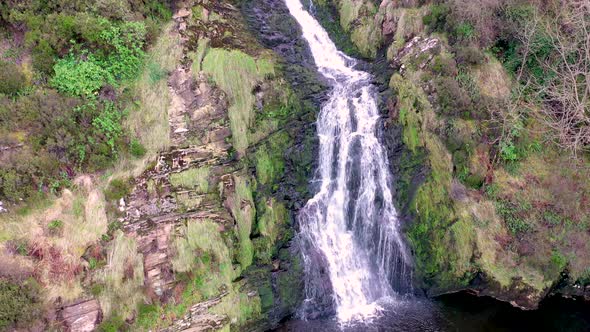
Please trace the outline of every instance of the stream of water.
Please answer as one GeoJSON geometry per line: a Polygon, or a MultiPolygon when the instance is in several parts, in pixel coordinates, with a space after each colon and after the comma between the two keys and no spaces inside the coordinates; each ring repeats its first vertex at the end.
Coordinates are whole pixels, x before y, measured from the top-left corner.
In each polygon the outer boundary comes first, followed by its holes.
{"type": "Polygon", "coordinates": [[[410,260],[400,235],[397,214],[393,204],[390,169],[385,151],[378,138],[376,128],[380,116],[376,99],[376,87],[371,84],[371,77],[368,73],[355,69],[356,61],[339,51],[326,32],[299,0],[285,0],[289,11],[299,24],[319,72],[330,82],[331,91],[318,116],[317,129],[319,140],[318,192],[306,205],[299,214],[300,236],[306,274],[305,287],[306,298],[300,316],[311,318],[334,313],[342,324],[376,317],[383,307],[403,300],[403,295],[412,291],[410,260]]]}
{"type": "Polygon", "coordinates": [[[317,132],[319,139],[318,169],[314,181],[317,185],[317,192],[299,213],[299,238],[305,270],[305,299],[298,314],[281,324],[276,331],[284,332],[315,331],[533,331],[590,331],[590,303],[556,298],[543,301],[539,310],[524,311],[490,298],[480,298],[463,293],[443,296],[434,300],[412,295],[412,264],[399,230],[399,223],[393,203],[390,185],[393,181],[385,151],[378,138],[379,114],[376,89],[371,83],[371,75],[355,68],[357,61],[340,52],[322,27],[300,2],[305,1],[310,11],[314,9],[310,0],[283,0],[290,13],[301,27],[303,39],[307,42],[318,72],[326,78],[331,89],[318,115],[317,132]]]}

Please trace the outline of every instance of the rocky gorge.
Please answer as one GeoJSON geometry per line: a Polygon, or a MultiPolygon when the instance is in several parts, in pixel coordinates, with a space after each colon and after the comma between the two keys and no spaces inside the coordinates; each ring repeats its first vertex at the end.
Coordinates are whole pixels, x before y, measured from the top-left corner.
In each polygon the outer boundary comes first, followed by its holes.
{"type": "MultiPolygon", "coordinates": [[[[34,213],[29,232],[18,226],[18,239],[6,241],[4,266],[22,266],[25,284],[36,284],[35,278],[61,286],[31,301],[44,303],[36,318],[22,323],[22,330],[111,331],[128,330],[163,331],[266,331],[300,315],[301,305],[306,298],[298,213],[318,190],[317,176],[319,145],[316,120],[331,84],[319,73],[299,27],[282,0],[186,0],[174,2],[172,21],[159,36],[152,51],[168,54],[168,61],[155,71],[148,60],[146,75],[162,81],[150,85],[156,93],[140,102],[161,106],[162,116],[147,120],[163,124],[167,136],[153,138],[161,149],[134,164],[125,162],[103,173],[78,176],[72,190],[65,189],[51,206],[34,213]],[[46,225],[59,219],[69,223],[69,212],[93,229],[78,234],[66,227],[56,232],[46,225]],[[61,239],[86,237],[79,247],[62,245],[61,239]],[[48,243],[31,245],[36,235],[48,243]],[[32,249],[20,250],[22,237],[32,249]]],[[[413,261],[413,294],[420,298],[459,292],[491,297],[526,310],[536,309],[541,301],[553,295],[590,300],[590,183],[584,157],[575,160],[544,140],[541,122],[533,116],[513,118],[513,96],[518,83],[492,51],[462,45],[444,32],[434,30],[436,5],[428,1],[365,0],[303,0],[342,52],[359,59],[356,66],[371,74],[377,95],[377,135],[387,154],[392,180],[390,184],[404,239],[413,261]],[[517,158],[506,157],[506,141],[520,152],[517,158]]]]}

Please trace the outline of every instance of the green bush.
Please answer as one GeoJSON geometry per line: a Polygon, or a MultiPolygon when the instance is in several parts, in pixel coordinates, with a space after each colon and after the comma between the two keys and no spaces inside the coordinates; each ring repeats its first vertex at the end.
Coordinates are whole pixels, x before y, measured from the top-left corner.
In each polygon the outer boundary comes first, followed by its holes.
{"type": "Polygon", "coordinates": [[[104,193],[106,201],[113,201],[118,200],[130,194],[132,189],[131,184],[129,180],[119,179],[113,179],[105,190],[104,193]]]}
{"type": "Polygon", "coordinates": [[[13,63],[0,61],[0,93],[4,94],[13,95],[18,92],[26,86],[26,78],[20,69],[19,66],[13,63]]]}
{"type": "Polygon", "coordinates": [[[103,29],[98,33],[97,29],[101,29],[102,25],[98,23],[98,27],[87,33],[89,38],[95,39],[102,52],[91,52],[85,49],[78,57],[71,53],[64,58],[57,61],[54,67],[55,75],[50,84],[60,91],[76,96],[94,96],[100,88],[106,84],[117,86],[119,81],[135,78],[142,64],[144,56],[143,47],[146,35],[145,23],[139,22],[126,22],[119,25],[111,25],[103,29]]]}
{"type": "MultiPolygon", "coordinates": [[[[26,84],[26,77],[14,63],[0,63],[0,94],[6,95],[0,99],[0,144],[8,146],[24,142],[25,147],[0,160],[0,200],[17,202],[62,189],[69,180],[60,175],[65,171],[72,172],[98,171],[110,166],[122,148],[138,158],[145,154],[145,148],[137,141],[128,141],[122,123],[125,113],[115,99],[103,93],[107,86],[117,91],[114,95],[124,95],[121,85],[138,77],[145,56],[144,47],[150,30],[152,42],[160,31],[161,24],[172,16],[168,3],[156,0],[117,0],[77,1],[55,0],[33,1],[10,1],[8,5],[0,5],[3,10],[0,16],[5,23],[21,27],[25,32],[24,47],[30,49],[35,78],[39,84],[25,94],[21,92],[26,84]],[[17,129],[26,131],[23,139],[15,140],[4,134],[17,129]]],[[[163,72],[157,66],[151,76],[160,81],[163,72]]]]}
{"type": "Polygon", "coordinates": [[[132,139],[130,143],[129,150],[132,156],[139,158],[143,157],[146,153],[147,151],[145,147],[136,139],[132,139]]]}
{"type": "Polygon", "coordinates": [[[38,71],[48,76],[53,73],[53,67],[55,63],[56,52],[51,46],[47,40],[40,40],[38,44],[33,48],[32,53],[32,63],[34,68],[38,71]]]}
{"type": "Polygon", "coordinates": [[[503,218],[506,225],[509,231],[515,236],[530,231],[532,228],[521,215],[526,212],[526,207],[520,204],[520,206],[508,201],[499,200],[495,202],[496,212],[503,218]]]}
{"type": "Polygon", "coordinates": [[[128,0],[99,0],[94,3],[93,9],[97,12],[104,16],[114,20],[126,20],[131,18],[131,14],[132,12],[128,0]]]}
{"type": "Polygon", "coordinates": [[[465,115],[470,116],[471,108],[471,101],[467,92],[459,86],[459,84],[455,79],[447,77],[440,77],[435,80],[435,84],[438,96],[438,102],[441,108],[442,114],[453,116],[465,115]]]}
{"type": "Polygon", "coordinates": [[[17,284],[4,279],[0,279],[0,330],[8,329],[15,326],[18,323],[31,323],[40,313],[40,306],[37,294],[38,294],[34,280],[29,280],[22,284],[17,284]]]}
{"type": "Polygon", "coordinates": [[[423,17],[423,23],[428,26],[430,31],[437,31],[441,32],[445,30],[447,23],[447,17],[450,12],[450,8],[445,4],[433,4],[430,9],[429,13],[423,17]]]}
{"type": "Polygon", "coordinates": [[[94,55],[90,54],[86,55],[86,60],[76,58],[72,53],[64,58],[57,61],[54,67],[55,75],[50,82],[51,86],[62,92],[75,96],[92,96],[106,83],[114,83],[113,76],[106,70],[100,66],[94,55]]]}
{"type": "Polygon", "coordinates": [[[110,318],[106,319],[98,326],[97,330],[101,332],[117,332],[126,331],[127,327],[125,322],[123,318],[117,315],[109,317],[110,318]]]}
{"type": "Polygon", "coordinates": [[[59,229],[63,227],[63,221],[59,220],[53,220],[48,224],[48,228],[51,230],[55,230],[59,229]]]}
{"type": "Polygon", "coordinates": [[[139,71],[142,64],[144,55],[143,48],[146,36],[146,28],[144,23],[140,22],[126,22],[116,26],[112,26],[108,29],[102,31],[100,37],[104,44],[103,47],[109,51],[108,55],[101,59],[101,64],[115,79],[120,80],[130,79],[134,78],[139,71]]]}
{"type": "Polygon", "coordinates": [[[10,156],[0,164],[0,200],[6,200],[10,202],[18,202],[22,199],[26,199],[38,196],[40,190],[44,189],[50,182],[60,178],[59,169],[60,165],[59,161],[44,151],[34,154],[30,151],[23,150],[10,156]]]}
{"type": "Polygon", "coordinates": [[[511,142],[502,142],[500,145],[500,155],[502,159],[506,162],[514,162],[520,159],[519,153],[517,147],[511,142]]]}
{"type": "Polygon", "coordinates": [[[169,7],[160,1],[156,0],[148,0],[145,4],[145,8],[144,12],[145,12],[147,16],[155,20],[166,21],[170,20],[172,17],[172,13],[169,7]]]}
{"type": "Polygon", "coordinates": [[[442,55],[437,55],[432,62],[431,69],[433,73],[441,76],[454,77],[458,74],[458,72],[455,60],[446,56],[442,55]]]}
{"type": "Polygon", "coordinates": [[[479,175],[474,174],[470,174],[466,177],[465,178],[464,183],[473,189],[479,189],[483,186],[485,179],[484,177],[479,175]]]}
{"type": "Polygon", "coordinates": [[[485,59],[485,55],[483,53],[478,47],[470,46],[463,47],[459,47],[456,52],[456,57],[459,64],[475,65],[483,63],[485,59]]]}
{"type": "Polygon", "coordinates": [[[119,139],[123,133],[123,129],[121,123],[122,118],[123,114],[118,110],[112,102],[106,102],[101,112],[93,119],[92,124],[97,130],[100,135],[104,136],[106,142],[111,149],[114,154],[117,150],[115,144],[119,139]]]}
{"type": "Polygon", "coordinates": [[[36,155],[49,153],[62,163],[72,167],[89,168],[93,170],[99,170],[109,165],[117,156],[120,144],[123,140],[124,132],[121,125],[123,114],[112,102],[84,101],[79,99],[60,95],[54,90],[36,90],[33,94],[20,97],[14,108],[22,115],[21,124],[29,128],[29,143],[36,155]]]}
{"type": "Polygon", "coordinates": [[[456,25],[454,29],[454,36],[460,40],[473,40],[476,36],[477,31],[475,29],[470,23],[466,22],[462,22],[457,25],[456,25]]]}

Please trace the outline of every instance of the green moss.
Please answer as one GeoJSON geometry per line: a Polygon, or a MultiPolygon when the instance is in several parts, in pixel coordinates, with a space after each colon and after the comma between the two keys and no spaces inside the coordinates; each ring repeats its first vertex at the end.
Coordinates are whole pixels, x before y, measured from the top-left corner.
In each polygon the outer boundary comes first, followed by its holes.
{"type": "Polygon", "coordinates": [[[422,131],[422,118],[421,111],[429,108],[429,103],[421,89],[409,82],[398,74],[394,74],[390,81],[390,86],[397,94],[400,109],[399,114],[399,121],[403,128],[403,139],[404,143],[411,151],[415,153],[419,147],[424,145],[424,141],[420,134],[422,131]]]}
{"type": "Polygon", "coordinates": [[[202,62],[209,45],[210,40],[207,38],[200,38],[198,42],[197,49],[195,53],[190,53],[190,56],[193,61],[192,64],[192,69],[195,74],[198,74],[202,69],[202,62]]]}
{"type": "Polygon", "coordinates": [[[248,321],[260,315],[261,309],[261,298],[257,295],[250,296],[244,292],[238,291],[240,285],[234,284],[232,288],[230,289],[229,294],[224,297],[219,304],[209,309],[211,312],[222,315],[227,315],[230,319],[232,326],[241,326],[248,321]]]}
{"type": "Polygon", "coordinates": [[[170,174],[170,183],[175,187],[182,187],[188,189],[196,189],[200,193],[207,193],[209,190],[209,184],[208,179],[210,171],[209,167],[205,167],[195,168],[191,168],[187,170],[177,173],[170,174]]]}
{"type": "MultiPolygon", "coordinates": [[[[200,252],[201,256],[206,253],[211,254],[219,265],[231,265],[231,258],[230,251],[221,236],[218,225],[212,221],[208,220],[191,220],[180,231],[182,235],[174,241],[177,255],[172,262],[175,270],[181,272],[189,271],[203,266],[198,266],[200,262],[195,262],[196,253],[200,252]]],[[[231,276],[225,275],[224,281],[231,280],[231,276]]]]}
{"type": "Polygon", "coordinates": [[[285,132],[279,132],[268,137],[265,144],[259,146],[255,153],[254,158],[256,169],[256,175],[259,183],[265,185],[275,183],[278,178],[283,175],[285,167],[284,162],[284,152],[288,145],[290,140],[288,134],[285,132]]]}
{"type": "Polygon", "coordinates": [[[202,70],[211,76],[217,85],[228,94],[231,100],[231,104],[229,111],[230,126],[232,133],[233,148],[242,156],[250,143],[249,134],[249,129],[252,127],[255,115],[253,106],[255,98],[252,92],[256,84],[267,77],[275,74],[273,61],[268,57],[266,58],[262,56],[258,59],[240,51],[213,48],[208,50],[202,62],[202,70]]]}
{"type": "Polygon", "coordinates": [[[232,214],[237,224],[237,235],[239,243],[238,260],[240,262],[242,269],[245,269],[252,264],[254,256],[254,250],[250,235],[255,221],[256,209],[253,201],[252,190],[250,181],[246,176],[236,175],[233,177],[234,181],[234,191],[228,198],[232,214]]]}
{"type": "Polygon", "coordinates": [[[274,297],[272,289],[272,285],[269,283],[265,283],[258,288],[258,292],[261,300],[261,307],[262,311],[266,311],[273,308],[275,304],[274,299],[274,297]]]}
{"type": "Polygon", "coordinates": [[[393,43],[389,47],[387,56],[390,61],[405,44],[411,38],[419,35],[423,32],[424,28],[422,21],[422,17],[424,14],[424,8],[395,8],[387,7],[388,11],[385,15],[392,17],[394,22],[397,22],[397,26],[395,31],[393,43]]]}
{"type": "Polygon", "coordinates": [[[358,48],[361,53],[364,57],[372,58],[376,57],[377,51],[380,47],[382,42],[381,35],[381,28],[379,24],[376,24],[375,16],[377,9],[372,1],[363,1],[343,0],[339,2],[340,23],[344,31],[350,33],[351,40],[358,48]]]}
{"type": "Polygon", "coordinates": [[[461,221],[462,216],[456,214],[454,205],[449,196],[452,177],[452,160],[447,150],[438,137],[428,131],[426,122],[428,118],[434,115],[430,105],[422,90],[410,81],[396,74],[391,78],[390,85],[397,94],[400,111],[399,121],[403,126],[403,140],[410,152],[419,156],[422,148],[427,152],[426,163],[429,168],[430,172],[425,181],[418,189],[412,201],[409,205],[415,215],[415,220],[408,230],[408,236],[416,257],[416,269],[427,283],[441,287],[450,287],[467,281],[461,277],[469,270],[470,244],[471,233],[466,222],[461,221]],[[449,254],[449,248],[453,248],[453,252],[449,254]]]}
{"type": "MultiPolygon", "coordinates": [[[[282,249],[280,255],[281,256],[285,255],[290,257],[290,269],[279,274],[278,275],[277,285],[278,283],[279,296],[282,302],[283,306],[295,308],[302,299],[302,295],[303,281],[302,277],[303,273],[303,268],[301,264],[299,256],[292,256],[286,249],[282,249]]],[[[284,261],[289,261],[286,257],[282,257],[284,261]]]]}

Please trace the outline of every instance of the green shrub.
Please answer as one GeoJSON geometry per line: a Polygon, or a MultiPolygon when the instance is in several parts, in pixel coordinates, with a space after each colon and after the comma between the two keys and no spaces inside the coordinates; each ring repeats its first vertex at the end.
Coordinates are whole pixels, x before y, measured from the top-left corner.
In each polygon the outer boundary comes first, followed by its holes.
{"type": "Polygon", "coordinates": [[[55,220],[54,220],[49,223],[48,223],[47,227],[51,234],[52,233],[57,233],[62,229],[63,225],[63,221],[57,219],[55,220]]]}
{"type": "Polygon", "coordinates": [[[142,49],[144,45],[146,34],[146,28],[144,23],[140,22],[126,22],[116,26],[112,26],[108,29],[101,31],[100,38],[104,44],[104,48],[111,52],[106,56],[99,60],[103,68],[113,77],[118,80],[132,79],[136,76],[140,69],[145,55],[142,49]]]}
{"type": "Polygon", "coordinates": [[[55,65],[55,61],[56,53],[47,40],[40,40],[38,44],[32,49],[32,63],[34,68],[38,71],[44,74],[50,76],[53,72],[53,66],[55,65]]]}
{"type": "Polygon", "coordinates": [[[455,60],[446,56],[442,55],[437,55],[434,59],[431,66],[432,71],[436,74],[441,76],[454,77],[458,74],[458,72],[455,60]]]}
{"type": "Polygon", "coordinates": [[[479,189],[483,186],[485,179],[483,176],[474,174],[470,174],[466,177],[465,178],[464,183],[468,185],[470,188],[475,189],[479,189]]]}
{"type": "Polygon", "coordinates": [[[456,52],[456,58],[459,64],[474,65],[480,64],[484,62],[485,56],[482,51],[478,48],[474,46],[467,46],[463,47],[459,47],[456,52]]]}
{"type": "Polygon", "coordinates": [[[474,27],[470,23],[466,22],[462,22],[455,26],[454,31],[454,36],[460,40],[473,40],[476,36],[476,31],[474,27]]]}
{"type": "Polygon", "coordinates": [[[60,178],[60,162],[48,153],[44,151],[35,154],[31,151],[19,151],[18,153],[8,156],[7,160],[3,160],[0,169],[0,200],[6,200],[12,202],[18,202],[29,198],[38,196],[40,190],[45,189],[47,185],[55,180],[60,178]]]}
{"type": "Polygon", "coordinates": [[[113,201],[118,200],[130,194],[132,189],[130,181],[121,179],[113,179],[105,190],[104,193],[106,201],[113,201]]]}
{"type": "Polygon", "coordinates": [[[117,332],[126,331],[127,327],[125,322],[123,318],[117,315],[109,317],[110,318],[106,319],[98,326],[97,330],[101,332],[117,332]]]}
{"type": "Polygon", "coordinates": [[[89,165],[93,157],[107,161],[111,161],[116,155],[116,143],[123,134],[120,123],[122,115],[111,102],[107,102],[103,104],[93,101],[80,105],[80,100],[75,98],[63,96],[52,90],[38,90],[31,94],[20,98],[15,108],[25,118],[26,126],[30,128],[29,140],[36,152],[48,151],[63,163],[78,166],[89,165]]]}
{"type": "Polygon", "coordinates": [[[4,94],[13,95],[17,93],[26,86],[26,78],[20,69],[18,65],[10,62],[4,62],[0,61],[0,93],[4,94]]]}
{"type": "MultiPolygon", "coordinates": [[[[118,25],[110,25],[99,32],[94,30],[86,32],[90,38],[95,39],[102,52],[91,52],[87,50],[82,51],[80,56],[76,56],[72,53],[62,59],[58,60],[54,67],[55,75],[50,84],[62,92],[77,96],[92,96],[105,84],[116,86],[119,81],[134,78],[138,73],[142,63],[144,55],[142,48],[145,42],[146,32],[145,24],[141,22],[125,22],[118,25]]],[[[99,22],[96,29],[100,29],[103,25],[99,22]]]]}
{"type": "MultiPolygon", "coordinates": [[[[99,283],[95,284],[94,283],[91,287],[90,292],[93,296],[98,297],[104,290],[104,285],[99,283]]],[[[92,265],[91,264],[90,268],[93,269],[92,265]]]]}
{"type": "Polygon", "coordinates": [[[108,145],[113,153],[117,151],[115,144],[119,139],[123,133],[123,129],[121,123],[122,118],[122,114],[115,106],[112,102],[106,102],[103,109],[97,117],[93,119],[92,124],[97,130],[99,134],[104,136],[108,145]]]}
{"type": "Polygon", "coordinates": [[[498,214],[503,218],[506,225],[508,229],[512,234],[516,236],[529,231],[532,229],[532,226],[525,221],[521,216],[526,209],[523,205],[517,205],[511,202],[507,201],[500,200],[495,202],[495,207],[498,214]]]}
{"type": "Polygon", "coordinates": [[[545,211],[543,214],[543,218],[546,224],[550,225],[551,226],[557,226],[563,223],[563,217],[556,213],[552,211],[545,211]]]}
{"type": "Polygon", "coordinates": [[[62,92],[75,96],[93,96],[105,83],[114,83],[113,76],[106,70],[100,66],[96,58],[92,54],[88,54],[86,60],[82,60],[71,54],[57,61],[54,67],[55,75],[50,82],[51,86],[62,92]]]}
{"type": "Polygon", "coordinates": [[[116,0],[99,0],[94,3],[93,8],[96,12],[101,14],[103,16],[116,20],[125,20],[131,18],[131,9],[128,1],[116,0]]]}
{"type": "Polygon", "coordinates": [[[459,86],[459,84],[455,79],[447,77],[440,77],[435,80],[435,84],[438,96],[438,101],[443,114],[452,116],[465,115],[470,115],[471,109],[471,101],[467,92],[459,86]]]}
{"type": "Polygon", "coordinates": [[[155,20],[166,21],[170,20],[172,17],[172,13],[169,7],[165,4],[160,1],[156,0],[148,0],[145,4],[145,12],[147,16],[155,20]]]}
{"type": "Polygon", "coordinates": [[[445,4],[433,4],[430,9],[429,13],[423,17],[423,23],[428,26],[430,31],[437,31],[441,32],[445,30],[447,22],[447,17],[450,12],[450,8],[445,4]]]}
{"type": "Polygon", "coordinates": [[[500,145],[500,155],[503,161],[508,162],[515,162],[519,160],[521,158],[517,147],[511,142],[507,142],[503,141],[500,145]]]}
{"type": "Polygon", "coordinates": [[[145,147],[136,139],[132,139],[129,146],[129,151],[131,155],[137,158],[141,158],[145,155],[147,151],[145,147]]]}
{"type": "Polygon", "coordinates": [[[31,279],[20,285],[4,279],[0,279],[0,330],[8,329],[15,326],[18,323],[31,323],[40,313],[40,306],[38,296],[38,291],[34,281],[31,279]]]}

